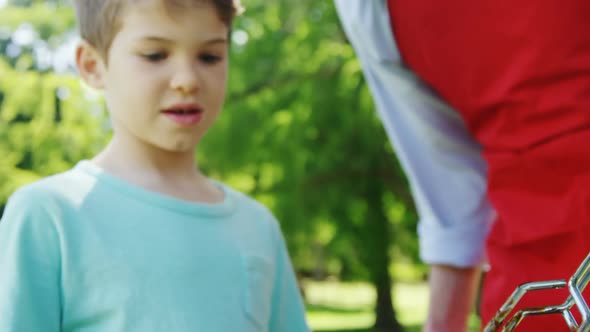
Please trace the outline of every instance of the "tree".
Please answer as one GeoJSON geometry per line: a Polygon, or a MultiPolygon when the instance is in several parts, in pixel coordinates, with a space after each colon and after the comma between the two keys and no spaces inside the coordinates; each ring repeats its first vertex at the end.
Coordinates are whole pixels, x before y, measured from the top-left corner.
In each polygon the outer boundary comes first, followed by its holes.
{"type": "Polygon", "coordinates": [[[389,269],[392,253],[401,245],[412,244],[396,252],[412,251],[407,256],[416,257],[415,232],[415,215],[406,180],[392,153],[380,122],[377,118],[358,63],[339,26],[334,9],[328,1],[279,1],[272,4],[252,1],[244,18],[238,22],[237,32],[246,31],[252,39],[246,45],[235,47],[227,107],[217,126],[207,137],[199,152],[201,163],[223,178],[235,179],[237,183],[271,207],[281,221],[297,266],[312,269],[318,255],[323,252],[321,264],[331,264],[333,270],[342,273],[352,266],[351,277],[366,278],[374,284],[377,291],[376,326],[393,332],[401,329],[395,317],[390,294],[391,284],[389,269]],[[390,213],[393,208],[402,213],[390,213]]]}

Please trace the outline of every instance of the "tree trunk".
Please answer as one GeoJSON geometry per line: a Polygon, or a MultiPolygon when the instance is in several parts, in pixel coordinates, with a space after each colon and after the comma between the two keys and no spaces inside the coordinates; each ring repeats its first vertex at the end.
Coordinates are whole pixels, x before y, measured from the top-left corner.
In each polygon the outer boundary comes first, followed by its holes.
{"type": "Polygon", "coordinates": [[[376,288],[377,294],[375,313],[376,317],[374,327],[375,329],[393,332],[403,331],[403,330],[400,324],[396,319],[395,310],[393,306],[391,294],[391,282],[387,271],[383,271],[379,273],[381,275],[380,280],[374,280],[373,282],[376,288]]]}
{"type": "Polygon", "coordinates": [[[375,310],[376,318],[374,328],[380,330],[391,332],[399,332],[404,330],[397,320],[391,296],[392,282],[389,272],[390,258],[389,251],[391,247],[390,224],[385,214],[382,200],[384,187],[380,179],[376,177],[372,177],[368,179],[367,193],[368,207],[368,223],[370,238],[366,239],[366,243],[368,248],[368,267],[371,275],[371,279],[377,291],[377,297],[375,310]]]}

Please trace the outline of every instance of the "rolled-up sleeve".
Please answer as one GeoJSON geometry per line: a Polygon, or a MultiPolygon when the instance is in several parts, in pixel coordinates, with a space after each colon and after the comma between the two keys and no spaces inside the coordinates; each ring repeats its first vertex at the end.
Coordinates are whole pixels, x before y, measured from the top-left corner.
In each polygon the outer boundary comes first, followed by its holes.
{"type": "Polygon", "coordinates": [[[420,218],[418,229],[421,258],[427,263],[466,267],[481,264],[484,259],[485,239],[496,215],[486,196],[486,165],[481,155],[481,148],[470,135],[458,113],[443,101],[410,70],[403,65],[391,31],[388,12],[385,0],[335,0],[336,7],[344,29],[357,54],[377,109],[393,147],[408,177],[420,218]]]}

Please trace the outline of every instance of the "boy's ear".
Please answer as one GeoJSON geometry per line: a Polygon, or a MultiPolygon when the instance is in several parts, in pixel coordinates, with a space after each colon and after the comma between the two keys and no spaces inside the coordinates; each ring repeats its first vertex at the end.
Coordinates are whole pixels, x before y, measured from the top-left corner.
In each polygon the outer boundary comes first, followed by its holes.
{"type": "Polygon", "coordinates": [[[76,60],[76,65],[79,73],[83,80],[90,86],[96,89],[100,90],[104,88],[104,79],[106,68],[103,59],[95,48],[91,44],[84,40],[80,42],[76,48],[76,52],[75,56],[76,60]]]}

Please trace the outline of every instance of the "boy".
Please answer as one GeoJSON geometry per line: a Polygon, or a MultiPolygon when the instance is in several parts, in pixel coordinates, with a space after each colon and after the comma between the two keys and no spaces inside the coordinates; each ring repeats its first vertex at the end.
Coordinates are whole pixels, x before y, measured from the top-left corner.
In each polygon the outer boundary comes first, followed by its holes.
{"type": "Polygon", "coordinates": [[[240,5],[237,0],[152,1],[76,0],[76,8],[83,40],[76,52],[76,62],[82,79],[91,86],[104,91],[114,130],[113,139],[105,149],[91,160],[82,161],[71,170],[19,189],[10,199],[0,224],[0,332],[102,331],[107,332],[216,331],[308,331],[301,299],[279,227],[273,216],[262,206],[222,184],[209,180],[199,171],[194,158],[194,148],[222,109],[227,77],[229,26],[240,5]]]}
{"type": "MultiPolygon", "coordinates": [[[[481,1],[459,0],[334,0],[341,22],[358,56],[384,125],[408,174],[421,218],[419,229],[421,257],[432,266],[430,274],[430,309],[424,332],[465,331],[478,283],[478,269],[485,258],[491,267],[485,277],[480,311],[485,325],[518,285],[525,282],[569,278],[590,250],[590,144],[590,2],[586,0],[481,1]]],[[[516,331],[569,331],[561,315],[527,317],[516,331]]],[[[519,303],[526,307],[562,304],[567,296],[566,290],[529,293],[519,303]]]]}

